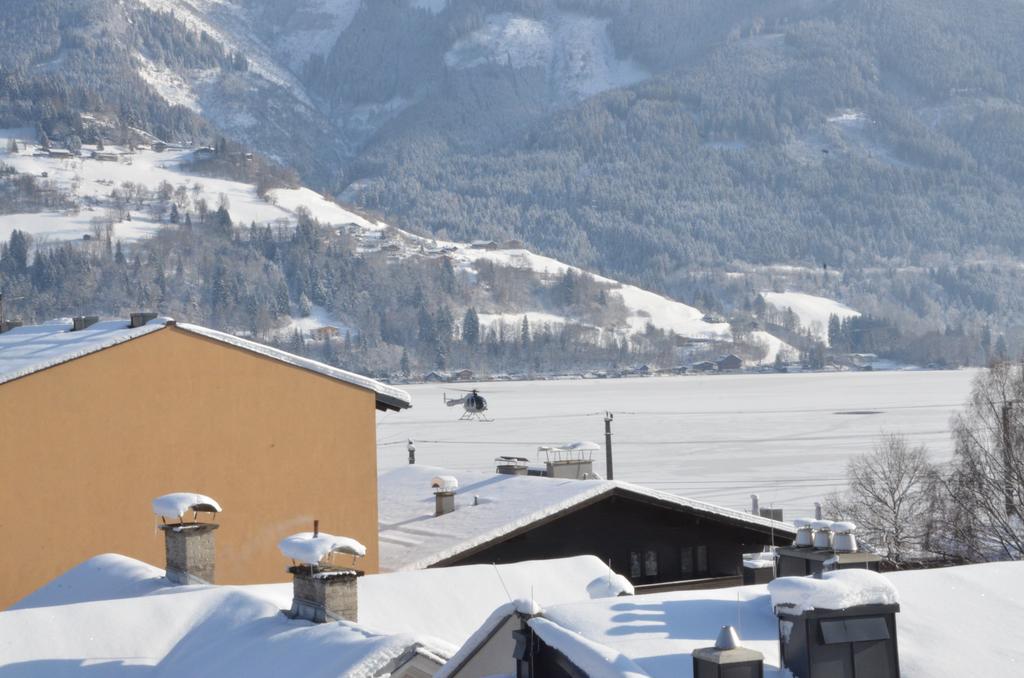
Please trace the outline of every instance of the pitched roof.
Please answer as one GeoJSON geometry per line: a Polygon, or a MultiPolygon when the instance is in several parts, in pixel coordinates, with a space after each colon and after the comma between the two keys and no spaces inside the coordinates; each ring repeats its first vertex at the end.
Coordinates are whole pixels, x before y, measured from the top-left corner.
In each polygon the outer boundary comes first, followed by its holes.
{"type": "Polygon", "coordinates": [[[593,480],[570,480],[540,477],[503,475],[475,472],[456,472],[426,466],[410,465],[381,474],[378,480],[381,567],[387,570],[419,569],[431,566],[491,543],[502,541],[536,524],[614,494],[740,525],[765,533],[776,532],[782,541],[796,534],[792,525],[621,481],[593,480]],[[440,474],[454,475],[460,482],[455,511],[435,518],[431,479],[440,474]]]}
{"type": "Polygon", "coordinates": [[[132,328],[127,320],[104,320],[79,331],[71,332],[72,320],[68,318],[54,320],[38,325],[16,328],[0,335],[0,384],[15,380],[47,368],[174,326],[181,330],[211,339],[372,391],[376,394],[378,409],[403,409],[411,406],[411,398],[407,392],[371,379],[275,348],[197,325],[174,322],[171,318],[160,317],[138,328],[132,328]]]}

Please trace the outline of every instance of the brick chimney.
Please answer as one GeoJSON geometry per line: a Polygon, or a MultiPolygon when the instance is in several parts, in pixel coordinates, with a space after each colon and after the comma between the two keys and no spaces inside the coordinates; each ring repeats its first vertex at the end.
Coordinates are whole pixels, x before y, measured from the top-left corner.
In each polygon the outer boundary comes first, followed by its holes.
{"type": "Polygon", "coordinates": [[[458,488],[458,480],[453,476],[445,475],[433,478],[431,485],[434,491],[435,499],[435,518],[455,511],[455,495],[458,488]]]}
{"type": "Polygon", "coordinates": [[[215,547],[214,532],[220,527],[215,522],[199,522],[199,514],[207,514],[214,518],[221,510],[219,504],[208,496],[192,493],[173,493],[153,499],[153,512],[161,518],[161,523],[158,527],[165,533],[166,576],[169,581],[179,585],[215,583],[215,547]],[[185,520],[187,513],[192,513],[190,522],[185,520]]]}
{"type": "Polygon", "coordinates": [[[327,534],[319,531],[319,521],[314,521],[314,532],[296,534],[282,540],[278,546],[283,554],[292,559],[293,565],[287,569],[293,576],[293,600],[291,608],[286,614],[293,619],[302,619],[318,623],[341,620],[354,622],[358,621],[358,578],[364,573],[352,568],[335,565],[332,560],[336,554],[346,554],[352,556],[352,560],[365,555],[365,547],[354,539],[327,534]]]}
{"type": "Polygon", "coordinates": [[[152,312],[134,312],[130,314],[130,328],[137,328],[145,325],[152,320],[156,319],[157,314],[152,312]]]}

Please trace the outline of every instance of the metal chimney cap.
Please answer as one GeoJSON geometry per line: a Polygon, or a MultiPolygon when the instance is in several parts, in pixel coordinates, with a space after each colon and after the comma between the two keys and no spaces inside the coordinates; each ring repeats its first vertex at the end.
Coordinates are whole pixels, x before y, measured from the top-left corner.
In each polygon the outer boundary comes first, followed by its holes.
{"type": "Polygon", "coordinates": [[[739,647],[740,639],[735,629],[730,625],[722,626],[715,643],[715,648],[719,650],[732,650],[739,647]]]}
{"type": "Polygon", "coordinates": [[[847,521],[833,522],[831,526],[832,531],[838,534],[849,534],[856,531],[856,526],[854,523],[847,521]]]}
{"type": "Polygon", "coordinates": [[[831,532],[833,522],[825,520],[816,520],[811,523],[811,527],[816,530],[830,530],[831,532]]]}

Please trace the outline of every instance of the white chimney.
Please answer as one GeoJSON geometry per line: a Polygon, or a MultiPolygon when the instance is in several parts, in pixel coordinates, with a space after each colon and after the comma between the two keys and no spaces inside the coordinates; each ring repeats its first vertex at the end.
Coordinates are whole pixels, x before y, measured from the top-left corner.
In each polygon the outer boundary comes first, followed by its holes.
{"type": "Polygon", "coordinates": [[[806,518],[798,518],[793,520],[793,524],[797,531],[793,546],[801,548],[809,548],[813,546],[813,528],[811,527],[812,521],[806,518]]]}
{"type": "Polygon", "coordinates": [[[858,549],[857,542],[854,534],[856,527],[854,523],[843,521],[832,523],[832,529],[834,533],[833,544],[833,550],[837,553],[855,553],[858,549]]]}
{"type": "Polygon", "coordinates": [[[819,520],[814,520],[811,525],[814,531],[813,542],[814,549],[831,549],[832,525],[831,521],[819,520]]]}

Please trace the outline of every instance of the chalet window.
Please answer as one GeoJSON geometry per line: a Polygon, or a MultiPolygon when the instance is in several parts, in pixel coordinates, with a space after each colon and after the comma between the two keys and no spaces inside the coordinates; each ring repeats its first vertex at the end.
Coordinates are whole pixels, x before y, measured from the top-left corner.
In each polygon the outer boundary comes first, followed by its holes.
{"type": "Polygon", "coordinates": [[[645,552],[644,563],[644,574],[649,577],[658,575],[658,553],[654,550],[648,550],[645,552]]]}
{"type": "Polygon", "coordinates": [[[680,556],[680,575],[685,578],[694,575],[694,550],[692,546],[685,546],[681,547],[680,556]]]}
{"type": "Polygon", "coordinates": [[[641,553],[637,551],[630,551],[630,578],[638,578],[643,575],[641,553]]]}
{"type": "Polygon", "coordinates": [[[708,551],[706,545],[701,545],[696,547],[696,572],[701,575],[705,575],[709,572],[708,563],[708,551]]]}

